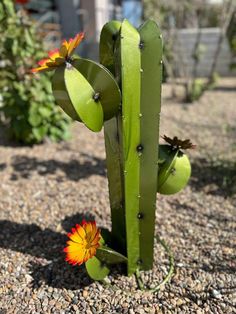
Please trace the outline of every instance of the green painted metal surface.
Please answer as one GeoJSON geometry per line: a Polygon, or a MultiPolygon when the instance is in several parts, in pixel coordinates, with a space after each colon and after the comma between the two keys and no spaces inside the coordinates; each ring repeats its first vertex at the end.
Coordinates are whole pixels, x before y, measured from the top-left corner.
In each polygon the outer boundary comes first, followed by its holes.
{"type": "Polygon", "coordinates": [[[103,66],[93,61],[85,59],[80,58],[72,62],[73,66],[83,75],[93,88],[95,92],[98,96],[103,108],[104,120],[108,120],[117,115],[119,107],[121,103],[121,96],[118,84],[111,73],[103,66]]]}
{"type": "Polygon", "coordinates": [[[161,82],[161,64],[162,42],[159,29],[154,22],[149,21],[140,28],[139,33],[125,20],[122,24],[110,22],[104,26],[101,37],[100,58],[104,66],[109,66],[120,85],[122,93],[122,112],[117,117],[105,123],[105,137],[112,220],[112,232],[115,239],[121,244],[123,252],[127,251],[128,263],[128,274],[134,273],[137,268],[151,269],[153,261],[153,247],[155,215],[155,206],[157,186],[158,162],[158,152],[156,148],[158,147],[161,82]],[[126,241],[123,240],[126,235],[126,241]],[[156,58],[153,60],[154,54],[156,58]]]}
{"type": "Polygon", "coordinates": [[[159,126],[161,102],[162,58],[162,39],[160,30],[155,22],[149,20],[142,25],[139,29],[141,40],[141,103],[140,110],[141,114],[140,118],[141,128],[140,132],[141,136],[142,151],[140,153],[141,168],[140,169],[140,222],[139,229],[140,233],[139,237],[140,243],[140,257],[142,261],[140,268],[146,270],[151,269],[153,264],[154,233],[155,221],[156,196],[157,186],[158,164],[157,162],[158,158],[159,126]]]}
{"type": "MultiPolygon", "coordinates": [[[[126,255],[126,238],[125,217],[124,198],[123,173],[121,155],[122,142],[121,127],[121,115],[119,112],[118,115],[110,120],[104,123],[104,131],[106,154],[107,173],[109,188],[109,195],[111,211],[112,231],[112,243],[114,248],[126,255]]],[[[112,71],[112,74],[116,76],[115,69],[115,65],[114,52],[121,23],[116,21],[110,21],[109,23],[105,24],[102,30],[100,40],[100,62],[106,67],[112,71]]]]}
{"type": "Polygon", "coordinates": [[[120,116],[112,118],[111,120],[105,122],[104,127],[105,144],[106,152],[106,160],[108,180],[109,190],[110,205],[111,209],[112,231],[112,239],[113,247],[115,248],[124,254],[126,254],[126,237],[125,218],[124,197],[123,174],[121,160],[121,154],[120,150],[121,148],[121,137],[119,133],[120,116]]]}
{"type": "Polygon", "coordinates": [[[124,20],[121,27],[120,53],[121,57],[121,73],[122,95],[122,129],[123,145],[124,173],[125,212],[126,224],[126,237],[128,264],[128,275],[134,273],[140,260],[139,233],[139,221],[137,218],[139,211],[139,204],[140,200],[139,196],[140,190],[140,158],[138,154],[137,148],[140,144],[140,109],[141,65],[141,53],[139,48],[140,40],[139,32],[126,20],[124,20]]]}
{"type": "Polygon", "coordinates": [[[64,73],[65,83],[66,89],[68,93],[70,99],[76,111],[84,124],[91,130],[95,132],[100,131],[103,125],[103,113],[102,106],[99,100],[94,100],[95,92],[92,87],[80,72],[76,68],[71,65],[67,66],[66,67],[64,73]]]}
{"type": "Polygon", "coordinates": [[[103,111],[102,106],[99,100],[94,100],[95,91],[89,83],[79,71],[73,66],[73,65],[69,64],[65,66],[58,67],[55,72],[52,81],[52,87],[53,93],[57,103],[72,119],[76,120],[81,121],[91,130],[95,132],[100,131],[103,125],[103,111]]]}
{"type": "Polygon", "coordinates": [[[101,30],[100,43],[100,60],[101,64],[102,64],[114,74],[115,74],[114,54],[114,50],[117,37],[118,37],[120,28],[121,26],[121,22],[113,20],[104,25],[102,31],[101,30]]]}
{"type": "Polygon", "coordinates": [[[96,252],[96,256],[100,261],[105,263],[106,264],[112,264],[125,263],[127,262],[127,258],[123,255],[116,251],[106,246],[102,246],[98,248],[96,252]]]}
{"type": "Polygon", "coordinates": [[[86,269],[88,274],[92,279],[97,280],[102,280],[109,274],[110,270],[107,266],[107,265],[102,262],[95,256],[94,257],[88,260],[85,264],[86,269]]]}
{"type": "Polygon", "coordinates": [[[158,182],[158,187],[157,191],[162,194],[169,195],[177,193],[183,189],[187,184],[191,175],[191,165],[189,160],[186,154],[185,154],[179,150],[173,150],[170,145],[160,145],[159,160],[161,161],[159,169],[158,182]]]}
{"type": "Polygon", "coordinates": [[[56,69],[53,76],[52,81],[52,88],[53,94],[57,104],[62,108],[64,112],[74,120],[81,121],[81,120],[74,108],[72,104],[65,86],[64,74],[65,66],[61,66],[56,69]]]}

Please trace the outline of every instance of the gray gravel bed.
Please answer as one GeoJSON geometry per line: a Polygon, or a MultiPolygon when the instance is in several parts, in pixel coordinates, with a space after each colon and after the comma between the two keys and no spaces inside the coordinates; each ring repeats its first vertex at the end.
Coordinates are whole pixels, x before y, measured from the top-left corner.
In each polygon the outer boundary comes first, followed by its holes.
{"type": "MultiPolygon", "coordinates": [[[[84,267],[73,267],[65,263],[62,250],[65,245],[66,233],[83,217],[96,219],[98,226],[110,228],[111,224],[110,219],[103,133],[94,134],[78,123],[73,126],[73,137],[68,143],[48,143],[32,147],[23,147],[11,144],[2,135],[0,141],[0,174],[1,178],[0,195],[0,314],[13,313],[59,313],[113,314],[118,313],[140,314],[151,313],[230,313],[236,313],[236,158],[236,100],[235,80],[221,80],[218,89],[206,93],[200,101],[192,105],[188,105],[169,99],[170,89],[166,84],[163,89],[163,103],[161,119],[161,134],[190,138],[199,147],[190,153],[193,171],[190,183],[186,189],[177,195],[167,197],[158,195],[156,217],[156,233],[170,245],[175,257],[175,272],[171,282],[157,293],[143,292],[139,291],[134,277],[125,277],[122,268],[116,268],[108,278],[109,285],[93,282],[87,277],[84,267]]],[[[168,258],[158,243],[155,244],[155,264],[153,270],[143,273],[142,276],[151,288],[163,279],[168,269],[168,258]]]]}

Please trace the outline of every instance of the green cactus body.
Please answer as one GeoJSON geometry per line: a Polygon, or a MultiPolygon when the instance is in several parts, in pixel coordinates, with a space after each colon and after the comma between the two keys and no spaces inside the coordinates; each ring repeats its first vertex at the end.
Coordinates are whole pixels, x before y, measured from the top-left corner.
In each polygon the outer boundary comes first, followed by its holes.
{"type": "Polygon", "coordinates": [[[141,74],[141,115],[140,120],[142,152],[141,158],[140,179],[140,223],[139,227],[140,235],[140,257],[142,261],[142,269],[147,270],[152,268],[153,260],[154,234],[156,198],[157,185],[158,165],[156,161],[158,157],[159,129],[159,125],[161,102],[162,58],[162,39],[160,30],[155,22],[151,21],[146,21],[139,29],[142,47],[141,52],[141,66],[142,70],[141,74]]]}
{"type": "Polygon", "coordinates": [[[105,123],[105,137],[108,171],[109,186],[112,215],[112,232],[114,239],[119,240],[123,252],[127,251],[128,263],[128,274],[132,274],[137,268],[148,269],[152,268],[153,254],[153,244],[158,165],[156,161],[158,157],[157,147],[158,143],[160,106],[161,56],[162,46],[160,32],[155,23],[150,21],[144,24],[140,29],[140,34],[125,20],[122,24],[111,22],[105,25],[101,35],[100,59],[104,66],[109,66],[121,86],[122,94],[122,113],[117,117],[105,123]],[[154,53],[156,57],[156,62],[152,60],[154,53]]]}
{"type": "Polygon", "coordinates": [[[123,144],[122,149],[122,154],[124,166],[124,184],[125,206],[126,232],[126,239],[128,263],[128,274],[134,273],[140,260],[139,226],[138,216],[140,207],[140,200],[139,196],[140,190],[140,167],[141,161],[138,150],[141,144],[140,125],[140,116],[141,82],[141,52],[139,47],[140,41],[140,36],[136,29],[126,20],[122,23],[120,37],[121,76],[122,102],[122,140],[123,144]]]}
{"type": "MultiPolygon", "coordinates": [[[[121,158],[121,145],[122,147],[121,138],[121,116],[120,114],[104,122],[104,131],[106,154],[107,176],[108,174],[109,194],[111,211],[112,231],[112,237],[113,247],[115,248],[124,254],[126,254],[126,239],[125,216],[124,199],[123,178],[123,174],[121,158]]],[[[109,23],[105,24],[102,30],[100,40],[100,62],[111,71],[115,77],[115,65],[114,52],[116,40],[120,31],[121,23],[117,21],[110,21],[109,23]]]]}

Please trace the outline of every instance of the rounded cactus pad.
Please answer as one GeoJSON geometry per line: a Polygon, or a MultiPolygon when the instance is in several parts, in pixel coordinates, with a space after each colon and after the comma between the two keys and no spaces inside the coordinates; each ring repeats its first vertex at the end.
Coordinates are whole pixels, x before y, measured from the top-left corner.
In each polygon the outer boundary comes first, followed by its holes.
{"type": "Polygon", "coordinates": [[[53,93],[58,105],[73,119],[81,121],[91,130],[95,132],[100,131],[103,125],[103,111],[102,106],[99,100],[95,99],[95,91],[89,83],[84,77],[73,65],[68,63],[68,64],[62,66],[57,68],[55,72],[53,77],[52,84],[53,93]]]}
{"type": "Polygon", "coordinates": [[[104,118],[105,121],[110,119],[115,116],[118,112],[119,107],[121,103],[121,95],[119,87],[115,79],[111,73],[103,66],[93,61],[85,59],[79,58],[72,62],[73,66],[80,72],[93,88],[95,92],[94,96],[95,95],[100,102],[102,106],[103,110],[104,118]]]}
{"type": "Polygon", "coordinates": [[[72,62],[61,66],[56,69],[52,81],[52,87],[54,96],[58,105],[74,120],[82,122],[91,130],[95,132],[101,131],[104,121],[110,119],[117,114],[121,101],[121,96],[119,88],[112,74],[103,66],[95,62],[85,59],[79,58],[75,58],[72,62]]]}
{"type": "Polygon", "coordinates": [[[168,195],[177,193],[183,189],[187,184],[191,174],[191,165],[189,160],[186,154],[181,151],[177,149],[173,149],[170,145],[159,145],[159,165],[158,184],[157,193],[168,195]]]}

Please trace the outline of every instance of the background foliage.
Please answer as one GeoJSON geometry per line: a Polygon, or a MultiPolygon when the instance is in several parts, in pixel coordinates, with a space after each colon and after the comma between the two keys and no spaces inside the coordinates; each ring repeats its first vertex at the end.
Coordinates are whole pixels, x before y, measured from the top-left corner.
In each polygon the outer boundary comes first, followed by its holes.
{"type": "Polygon", "coordinates": [[[1,105],[0,109],[1,115],[1,121],[8,129],[11,137],[21,142],[29,144],[38,143],[47,137],[54,141],[63,140],[69,137],[68,127],[70,123],[69,119],[55,103],[51,91],[50,74],[43,74],[39,76],[31,74],[30,69],[36,66],[37,61],[45,56],[41,42],[36,33],[36,29],[23,10],[16,13],[12,0],[3,0],[0,4],[0,22],[2,26],[0,32],[0,53],[1,57],[0,68],[0,87],[1,105]]]}
{"type": "Polygon", "coordinates": [[[177,1],[171,0],[143,0],[144,8],[144,19],[151,18],[157,21],[161,28],[164,36],[164,80],[168,79],[172,86],[172,96],[176,97],[175,86],[179,77],[183,79],[177,83],[183,85],[185,91],[184,100],[188,102],[192,102],[200,98],[205,91],[214,87],[218,76],[216,72],[216,68],[223,41],[226,35],[227,30],[230,29],[228,35],[232,52],[234,51],[235,41],[235,16],[235,11],[236,9],[234,0],[225,0],[221,2],[213,4],[209,1],[205,0],[181,0],[177,1]],[[217,27],[219,30],[219,36],[215,51],[212,55],[212,66],[208,77],[203,80],[198,77],[198,67],[202,59],[204,58],[205,48],[201,43],[201,28],[217,27]],[[176,40],[178,33],[178,29],[191,28],[196,29],[196,39],[192,56],[193,70],[189,71],[182,57],[181,50],[175,49],[178,44],[176,40]],[[176,63],[180,65],[181,73],[176,72],[176,63]]]}

